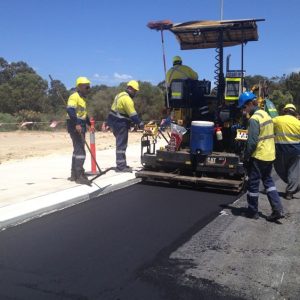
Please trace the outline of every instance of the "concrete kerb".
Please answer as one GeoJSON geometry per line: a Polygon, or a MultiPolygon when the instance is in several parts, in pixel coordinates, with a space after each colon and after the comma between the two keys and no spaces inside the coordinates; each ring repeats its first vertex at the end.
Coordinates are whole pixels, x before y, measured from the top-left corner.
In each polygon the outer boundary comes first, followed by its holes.
{"type": "MultiPolygon", "coordinates": [[[[94,180],[92,186],[78,185],[74,182],[66,180],[69,175],[69,171],[66,167],[66,162],[71,161],[71,156],[67,154],[53,155],[10,162],[0,165],[0,173],[7,175],[2,178],[0,209],[0,230],[2,230],[15,225],[52,212],[93,198],[104,193],[108,193],[120,188],[133,184],[131,180],[136,178],[134,173],[117,173],[112,170],[94,180]],[[18,169],[18,173],[13,171],[18,169]]],[[[104,171],[109,168],[114,164],[115,156],[115,149],[108,149],[104,150],[100,150],[97,154],[101,162],[101,167],[104,171]]],[[[137,171],[140,167],[140,144],[133,144],[128,147],[128,163],[137,171]]],[[[87,157],[85,164],[87,170],[91,164],[90,157],[87,157]]]]}
{"type": "Polygon", "coordinates": [[[65,209],[103,195],[128,187],[141,181],[142,179],[134,178],[126,181],[115,184],[108,184],[101,187],[97,184],[93,182],[92,187],[85,186],[82,192],[82,186],[73,187],[63,191],[53,193],[39,197],[34,198],[24,202],[15,204],[2,208],[0,219],[0,231],[19,225],[40,217],[65,209]]]}

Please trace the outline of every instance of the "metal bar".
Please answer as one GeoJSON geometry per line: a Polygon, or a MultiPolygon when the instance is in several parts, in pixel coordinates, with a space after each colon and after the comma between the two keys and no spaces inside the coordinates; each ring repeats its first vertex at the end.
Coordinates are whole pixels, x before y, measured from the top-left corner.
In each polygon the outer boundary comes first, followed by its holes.
{"type": "Polygon", "coordinates": [[[165,84],[166,100],[167,108],[169,108],[169,97],[168,92],[167,79],[166,81],[167,77],[166,62],[165,52],[164,41],[163,29],[159,30],[161,31],[161,40],[162,46],[163,58],[164,70],[165,80],[165,84]]]}
{"type": "Polygon", "coordinates": [[[159,133],[160,133],[167,143],[169,143],[169,142],[161,130],[162,129],[158,129],[159,133]]]}

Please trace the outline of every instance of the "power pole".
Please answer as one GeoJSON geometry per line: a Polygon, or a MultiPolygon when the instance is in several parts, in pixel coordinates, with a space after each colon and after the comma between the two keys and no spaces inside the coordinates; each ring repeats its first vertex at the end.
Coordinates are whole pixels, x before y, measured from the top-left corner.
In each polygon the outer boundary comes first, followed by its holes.
{"type": "Polygon", "coordinates": [[[220,20],[223,20],[223,2],[225,1],[221,0],[221,4],[220,15],[220,20]]]}

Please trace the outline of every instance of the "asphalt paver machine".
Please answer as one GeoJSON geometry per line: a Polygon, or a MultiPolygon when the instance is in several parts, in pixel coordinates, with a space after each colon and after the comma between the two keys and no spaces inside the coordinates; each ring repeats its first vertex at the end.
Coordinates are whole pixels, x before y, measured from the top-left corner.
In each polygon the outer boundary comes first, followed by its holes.
{"type": "Polygon", "coordinates": [[[161,21],[148,23],[148,27],[160,31],[163,39],[163,30],[171,31],[176,37],[180,44],[181,50],[214,48],[216,52],[215,71],[215,87],[211,90],[211,82],[206,80],[177,79],[172,81],[170,85],[166,90],[166,109],[170,115],[172,122],[170,131],[164,129],[153,123],[146,125],[141,141],[141,162],[144,168],[136,173],[136,177],[146,180],[186,184],[239,192],[243,187],[245,179],[245,171],[243,167],[243,152],[247,134],[246,127],[247,119],[238,108],[238,99],[245,86],[244,77],[244,45],[250,41],[258,41],[258,35],[257,23],[265,19],[242,19],[244,20],[197,21],[175,24],[169,21],[161,21]],[[241,69],[231,70],[229,64],[229,54],[226,60],[226,71],[224,75],[224,47],[239,46],[241,47],[241,69]],[[167,142],[167,146],[156,149],[157,137],[160,133],[167,142]],[[208,113],[203,114],[203,107],[208,107],[208,113]]]}

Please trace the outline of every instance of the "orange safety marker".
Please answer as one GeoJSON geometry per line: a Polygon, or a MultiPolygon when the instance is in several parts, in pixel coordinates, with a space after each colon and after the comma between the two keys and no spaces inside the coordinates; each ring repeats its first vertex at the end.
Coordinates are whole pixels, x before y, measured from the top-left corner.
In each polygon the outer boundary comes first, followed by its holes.
{"type": "Polygon", "coordinates": [[[99,171],[97,171],[96,166],[97,165],[96,160],[96,153],[95,136],[95,121],[93,117],[91,117],[90,121],[91,125],[90,136],[90,141],[91,159],[91,172],[86,172],[87,175],[94,175],[99,174],[99,171]]]}

